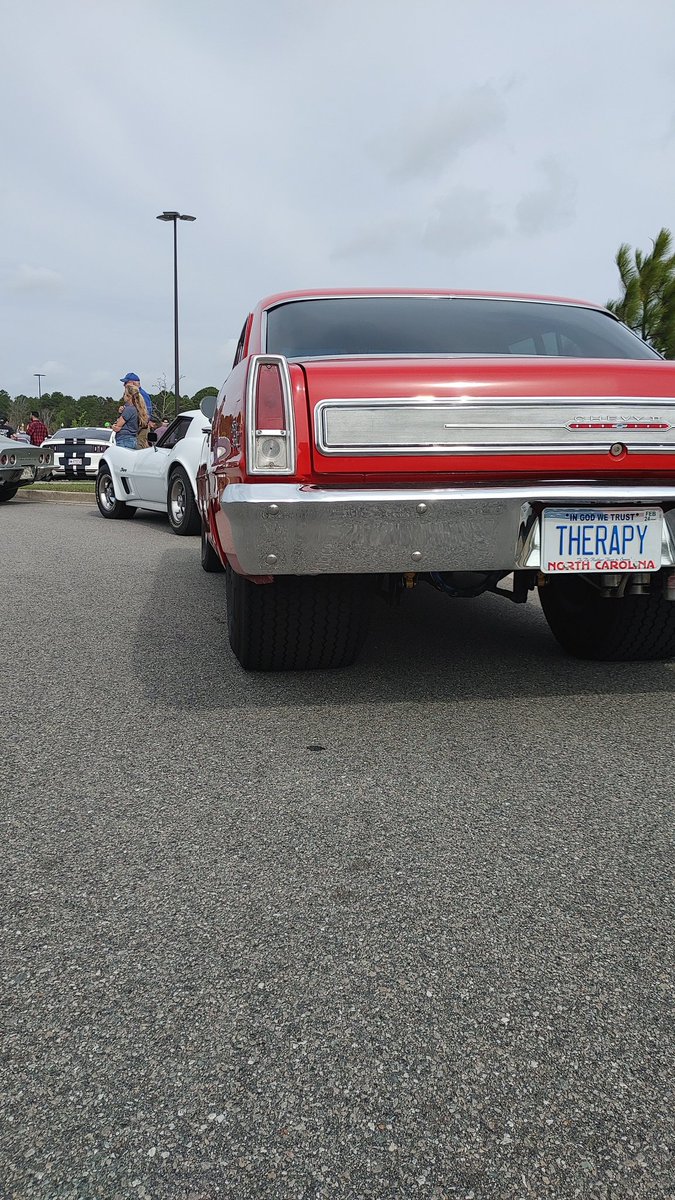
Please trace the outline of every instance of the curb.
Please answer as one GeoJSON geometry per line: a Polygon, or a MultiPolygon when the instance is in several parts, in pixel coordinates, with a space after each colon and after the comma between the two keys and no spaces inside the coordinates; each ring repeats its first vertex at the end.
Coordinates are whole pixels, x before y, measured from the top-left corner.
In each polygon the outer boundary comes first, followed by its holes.
{"type": "Polygon", "coordinates": [[[37,491],[31,492],[27,489],[20,489],[18,496],[15,499],[21,498],[32,502],[54,502],[68,504],[76,503],[83,504],[96,505],[95,495],[92,493],[60,491],[37,491]]]}

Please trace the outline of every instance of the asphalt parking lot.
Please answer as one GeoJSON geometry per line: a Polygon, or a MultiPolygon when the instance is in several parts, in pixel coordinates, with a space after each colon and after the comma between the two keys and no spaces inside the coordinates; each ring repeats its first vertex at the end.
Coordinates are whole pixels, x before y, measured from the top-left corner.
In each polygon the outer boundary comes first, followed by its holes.
{"type": "Polygon", "coordinates": [[[246,676],[228,651],[222,578],[200,571],[198,539],[175,538],[161,516],[106,523],[92,506],[31,503],[19,496],[0,510],[2,614],[2,950],[1,1195],[14,1198],[355,1200],[667,1197],[675,1193],[671,1077],[673,705],[675,666],[581,664],[561,655],[535,605],[519,608],[493,598],[455,603],[419,588],[397,610],[378,606],[363,661],[345,673],[246,676]]]}

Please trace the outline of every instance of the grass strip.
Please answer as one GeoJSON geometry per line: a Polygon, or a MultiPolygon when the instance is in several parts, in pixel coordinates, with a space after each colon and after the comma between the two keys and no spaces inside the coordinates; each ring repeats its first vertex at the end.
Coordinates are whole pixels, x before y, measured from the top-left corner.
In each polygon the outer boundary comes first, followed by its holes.
{"type": "Polygon", "coordinates": [[[28,485],[28,490],[39,491],[56,491],[67,493],[72,491],[85,492],[94,494],[95,490],[95,482],[88,480],[74,480],[68,481],[64,480],[53,482],[39,482],[28,485]]]}

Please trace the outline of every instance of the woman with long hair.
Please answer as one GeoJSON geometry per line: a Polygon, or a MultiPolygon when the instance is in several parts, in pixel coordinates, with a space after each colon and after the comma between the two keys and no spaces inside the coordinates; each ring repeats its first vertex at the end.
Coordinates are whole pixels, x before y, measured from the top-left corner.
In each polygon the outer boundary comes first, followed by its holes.
{"type": "Polygon", "coordinates": [[[138,383],[133,382],[129,385],[133,390],[133,395],[132,402],[137,410],[138,421],[137,448],[148,448],[149,413],[138,383]]]}
{"type": "Polygon", "coordinates": [[[127,383],[120,404],[119,417],[112,427],[116,435],[116,444],[125,448],[134,449],[139,448],[139,431],[145,429],[145,445],[147,445],[148,412],[143,397],[133,383],[127,383]]]}

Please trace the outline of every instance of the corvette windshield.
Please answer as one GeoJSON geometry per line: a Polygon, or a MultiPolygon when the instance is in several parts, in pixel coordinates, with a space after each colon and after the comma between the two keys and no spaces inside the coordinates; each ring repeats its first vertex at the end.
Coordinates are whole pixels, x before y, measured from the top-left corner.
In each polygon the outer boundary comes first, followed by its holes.
{"type": "Polygon", "coordinates": [[[340,356],[399,355],[504,355],[628,359],[659,359],[658,355],[624,326],[602,311],[561,303],[456,297],[411,296],[371,296],[310,299],[283,303],[267,312],[267,352],[299,359],[340,356]]]}

